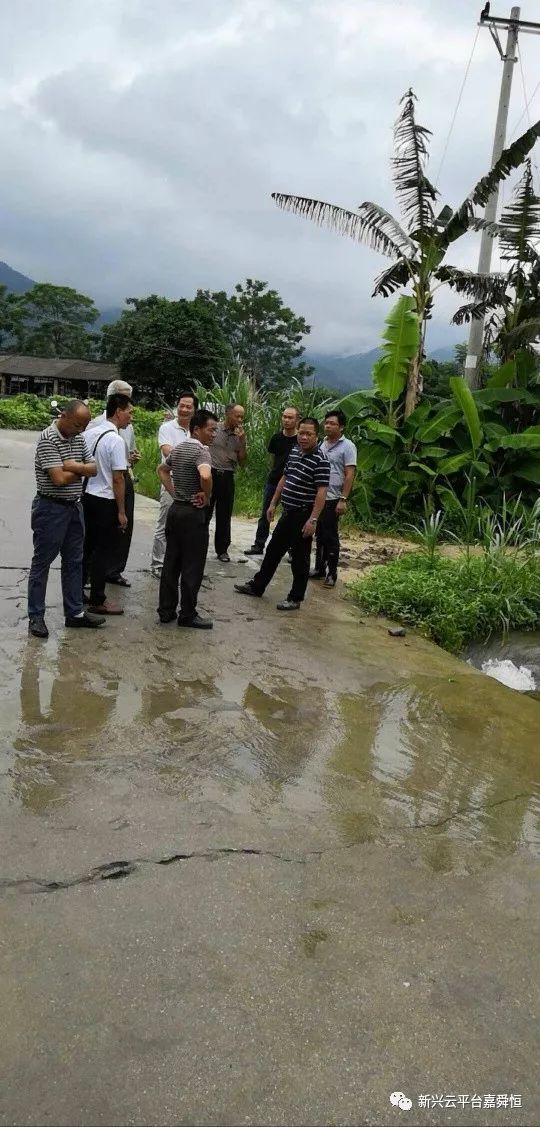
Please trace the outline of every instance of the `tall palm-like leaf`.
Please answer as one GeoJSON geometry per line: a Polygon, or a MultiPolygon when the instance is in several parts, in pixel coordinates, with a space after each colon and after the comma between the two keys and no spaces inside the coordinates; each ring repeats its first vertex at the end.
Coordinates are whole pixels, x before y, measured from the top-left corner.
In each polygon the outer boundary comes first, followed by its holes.
{"type": "Polygon", "coordinates": [[[437,192],[426,173],[430,131],[415,121],[415,95],[410,89],[403,98],[394,133],[395,153],[392,162],[394,186],[404,220],[403,225],[385,209],[372,201],[364,201],[355,211],[311,198],[273,192],[273,198],[280,208],[304,217],[367,245],[394,261],[376,280],[373,294],[387,296],[405,288],[412,293],[421,329],[417,353],[411,362],[406,396],[405,417],[413,411],[420,396],[422,385],[421,370],[426,326],[433,304],[433,293],[437,285],[448,285],[474,299],[471,305],[462,307],[458,315],[465,320],[468,308],[475,315],[481,304],[488,310],[502,297],[503,287],[498,275],[479,276],[444,265],[443,260],[450,245],[471,229],[487,229],[494,236],[500,232],[498,224],[488,224],[475,211],[475,207],[485,202],[497,185],[522,163],[540,134],[540,122],[533,126],[520,138],[505,150],[493,168],[476,186],[459,208],[444,207],[436,218],[435,211],[437,192]]]}
{"type": "Polygon", "coordinates": [[[515,262],[524,263],[538,257],[533,250],[534,242],[540,238],[540,198],[535,194],[531,161],[528,159],[526,164],[523,176],[516,187],[511,201],[501,216],[499,241],[501,258],[515,262]]]}
{"type": "MultiPolygon", "coordinates": [[[[397,257],[402,253],[402,249],[394,237],[396,230],[400,230],[404,241],[408,238],[401,230],[400,225],[386,212],[391,225],[381,216],[376,219],[368,214],[364,214],[362,208],[355,212],[323,201],[279,193],[272,193],[272,197],[281,209],[311,219],[320,226],[325,226],[338,233],[352,238],[367,245],[385,255],[391,257],[397,257]]],[[[367,205],[369,209],[375,205],[367,205]]]]}
{"type": "Polygon", "coordinates": [[[432,132],[416,123],[415,116],[415,96],[411,88],[401,101],[402,109],[394,127],[395,155],[392,160],[394,187],[404,215],[408,222],[409,231],[422,236],[426,229],[434,227],[434,203],[437,197],[437,192],[426,176],[425,170],[429,155],[428,144],[432,132]]]}
{"type": "MultiPolygon", "coordinates": [[[[470,295],[480,299],[491,316],[486,329],[486,340],[490,349],[494,350],[504,362],[511,359],[518,350],[529,348],[540,335],[540,258],[535,245],[540,237],[540,198],[535,194],[531,162],[527,159],[523,175],[515,188],[510,202],[504,210],[497,225],[502,258],[512,264],[506,274],[502,276],[503,285],[498,281],[492,286],[487,286],[484,295],[470,291],[470,295]]],[[[479,315],[474,302],[457,311],[453,318],[456,323],[462,323],[479,315]]]]}

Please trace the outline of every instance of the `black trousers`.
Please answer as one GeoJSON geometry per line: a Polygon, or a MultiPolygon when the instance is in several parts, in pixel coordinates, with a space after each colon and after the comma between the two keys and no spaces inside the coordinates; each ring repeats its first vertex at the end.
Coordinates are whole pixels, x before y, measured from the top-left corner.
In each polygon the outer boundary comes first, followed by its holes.
{"type": "Polygon", "coordinates": [[[309,508],[284,510],[275,528],[266,550],[260,569],[251,582],[257,594],[262,594],[270,582],[287,551],[291,551],[291,565],[293,580],[288,598],[297,602],[303,601],[308,583],[312,537],[302,537],[302,529],[313,510],[309,508]]]}
{"type": "Polygon", "coordinates": [[[197,612],[197,599],[204,572],[209,539],[207,515],[204,509],[199,509],[186,502],[174,501],[169,510],[165,526],[166,548],[160,580],[158,613],[163,617],[177,612],[178,596],[178,586],[180,578],[180,607],[179,618],[185,621],[193,619],[197,612]]]}
{"type": "Polygon", "coordinates": [[[233,471],[219,471],[212,469],[213,486],[210,504],[205,511],[207,523],[209,525],[215,510],[215,531],[214,542],[216,554],[220,555],[227,552],[231,542],[231,519],[233,510],[235,491],[235,476],[233,471]]]}
{"type": "Polygon", "coordinates": [[[107,576],[117,577],[122,573],[126,566],[129,555],[133,532],[134,522],[135,494],[133,481],[131,476],[128,472],[125,476],[125,509],[128,520],[127,528],[122,534],[117,537],[116,554],[112,568],[107,576]]]}
{"type": "Polygon", "coordinates": [[[118,555],[119,549],[118,541],[122,534],[118,522],[118,512],[116,500],[103,498],[85,492],[83,496],[83,505],[85,525],[85,536],[83,566],[83,575],[90,578],[90,603],[97,606],[102,605],[105,600],[105,588],[106,578],[113,566],[113,562],[118,555]]]}
{"type": "Polygon", "coordinates": [[[322,573],[325,572],[335,578],[337,574],[340,547],[338,523],[339,519],[336,510],[338,499],[327,500],[318,520],[316,536],[316,551],[315,568],[322,573]]]}

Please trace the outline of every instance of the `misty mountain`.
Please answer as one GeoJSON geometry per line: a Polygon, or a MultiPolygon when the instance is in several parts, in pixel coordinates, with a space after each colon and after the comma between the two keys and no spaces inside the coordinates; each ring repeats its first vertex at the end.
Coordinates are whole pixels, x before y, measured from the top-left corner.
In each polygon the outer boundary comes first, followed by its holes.
{"type": "Polygon", "coordinates": [[[5,285],[9,291],[18,294],[24,293],[34,285],[34,281],[21,273],[11,268],[8,264],[0,261],[0,285],[5,285]]]}
{"type": "MultiPolygon", "coordinates": [[[[371,376],[373,366],[380,355],[380,350],[376,348],[363,353],[345,356],[305,352],[301,360],[315,368],[315,383],[345,393],[373,386],[371,376]]],[[[454,360],[454,345],[437,349],[428,354],[430,359],[441,361],[454,360]]]]}

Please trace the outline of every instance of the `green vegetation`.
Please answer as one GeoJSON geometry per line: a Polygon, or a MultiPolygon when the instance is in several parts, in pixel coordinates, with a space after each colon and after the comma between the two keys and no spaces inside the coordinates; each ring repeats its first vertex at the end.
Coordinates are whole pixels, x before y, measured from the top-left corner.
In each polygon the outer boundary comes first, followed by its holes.
{"type": "Polygon", "coordinates": [[[521,561],[509,558],[490,564],[485,558],[471,557],[468,561],[437,558],[432,565],[424,555],[411,553],[383,567],[376,568],[364,579],[353,582],[349,587],[354,598],[363,609],[415,627],[449,651],[460,652],[470,642],[487,638],[494,632],[510,629],[537,629],[540,625],[540,562],[531,558],[521,561]]]}
{"type": "Polygon", "coordinates": [[[208,388],[221,380],[230,368],[240,365],[256,385],[272,388],[286,386],[296,375],[303,378],[311,370],[297,362],[304,350],[300,340],[311,330],[304,320],[285,307],[278,293],[268,288],[267,283],[249,279],[245,283],[236,285],[233,295],[199,290],[195,298],[173,301],[154,295],[143,299],[129,298],[127,303],[129,307],[115,324],[103,326],[101,358],[119,364],[122,375],[137,387],[137,393],[153,407],[164,400],[174,400],[183,388],[197,384],[208,388]]]}
{"type": "Polygon", "coordinates": [[[450,377],[448,398],[424,399],[407,419],[404,404],[410,360],[414,356],[420,327],[412,298],[402,296],[388,316],[383,355],[373,368],[374,390],[354,392],[339,403],[349,419],[347,433],[358,445],[358,474],[351,500],[358,519],[366,524],[402,526],[422,511],[425,504],[432,513],[441,508],[450,524],[473,490],[475,504],[488,504],[493,512],[500,512],[504,497],[516,498],[519,494],[525,506],[534,504],[540,482],[540,384],[536,361],[530,352],[520,351],[502,367],[492,369],[485,388],[472,392],[461,377],[450,377]]]}
{"type": "Polygon", "coordinates": [[[442,558],[438,549],[444,519],[441,512],[425,516],[422,525],[412,530],[421,544],[421,551],[408,554],[385,566],[375,568],[364,578],[352,582],[349,589],[356,602],[364,609],[416,627],[428,637],[450,651],[459,652],[470,642],[487,638],[490,634],[511,629],[537,629],[540,625],[540,558],[537,553],[540,540],[540,501],[530,510],[525,510],[519,498],[509,506],[503,498],[501,515],[497,518],[487,506],[481,507],[476,518],[476,537],[480,547],[474,554],[468,549],[456,559],[442,558]]]}
{"type": "Polygon", "coordinates": [[[233,294],[229,296],[223,291],[215,293],[199,290],[196,297],[207,302],[215,314],[233,355],[241,366],[245,374],[258,386],[267,389],[288,387],[292,379],[303,380],[311,375],[313,370],[299,360],[303,353],[302,338],[310,332],[310,327],[303,318],[284,305],[280,295],[265,282],[248,278],[245,283],[236,285],[233,294]]]}
{"type": "Polygon", "coordinates": [[[281,426],[281,416],[284,406],[289,405],[296,406],[302,415],[313,415],[321,420],[326,410],[333,402],[324,388],[304,386],[299,379],[293,379],[287,389],[267,391],[259,389],[241,368],[230,373],[220,382],[215,382],[209,387],[197,386],[195,390],[201,401],[215,406],[217,415],[222,416],[227,403],[236,402],[243,405],[246,411],[245,426],[247,440],[248,460],[247,465],[239,470],[237,476],[235,511],[250,516],[259,516],[263,488],[270,464],[270,460],[267,449],[270,438],[281,426]]]}
{"type": "Polygon", "coordinates": [[[410,89],[402,100],[402,109],[395,125],[395,155],[392,162],[394,187],[403,218],[404,226],[381,206],[370,201],[363,202],[356,212],[318,200],[273,192],[273,198],[279,206],[366,244],[391,259],[392,263],[375,282],[374,295],[388,296],[406,288],[412,292],[412,306],[418,318],[419,330],[416,350],[408,369],[404,411],[405,419],[414,411],[422,395],[422,369],[427,323],[432,315],[435,290],[444,285],[475,300],[477,312],[482,303],[495,307],[504,303],[507,286],[506,275],[480,275],[446,264],[444,260],[450,245],[471,230],[488,229],[493,236],[499,233],[498,225],[487,225],[474,209],[484,207],[495,188],[515,169],[520,167],[540,135],[540,122],[536,123],[504,151],[489,173],[483,177],[455,210],[447,205],[436,215],[438,192],[427,176],[429,130],[415,122],[415,95],[410,89]]]}

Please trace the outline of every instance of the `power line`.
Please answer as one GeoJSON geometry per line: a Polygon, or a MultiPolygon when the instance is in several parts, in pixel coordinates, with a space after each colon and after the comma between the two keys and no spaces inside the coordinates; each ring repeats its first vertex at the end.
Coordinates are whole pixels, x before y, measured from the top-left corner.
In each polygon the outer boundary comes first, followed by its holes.
{"type": "Polygon", "coordinates": [[[449,145],[463,96],[474,54],[480,30],[478,26],[476,33],[458,96],[457,102],[448,132],[440,163],[435,182],[436,189],[438,186],[442,170],[446,157],[449,145]]]}

